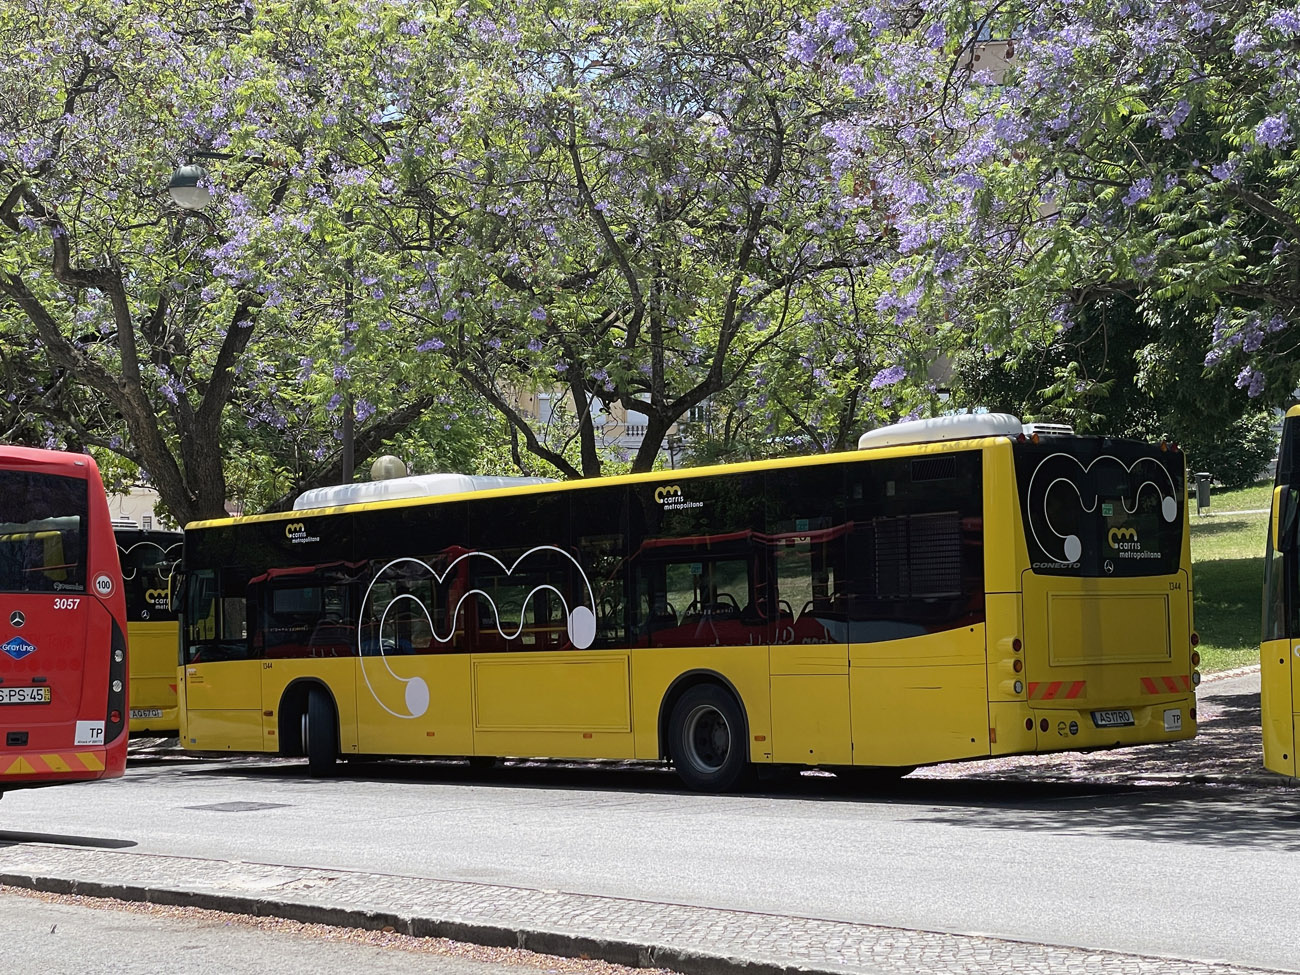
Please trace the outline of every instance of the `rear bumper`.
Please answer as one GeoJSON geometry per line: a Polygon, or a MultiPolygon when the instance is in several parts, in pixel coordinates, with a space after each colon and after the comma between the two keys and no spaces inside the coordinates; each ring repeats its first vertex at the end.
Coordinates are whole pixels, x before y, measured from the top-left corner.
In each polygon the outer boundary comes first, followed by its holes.
{"type": "Polygon", "coordinates": [[[1196,703],[1193,694],[1178,698],[1124,705],[1057,707],[1029,706],[1025,703],[999,703],[991,707],[995,731],[992,751],[994,755],[1107,748],[1193,739],[1198,729],[1193,715],[1196,703]],[[1116,712],[1128,712],[1133,723],[1099,727],[1097,716],[1116,718],[1116,712]]]}
{"type": "Polygon", "coordinates": [[[1111,747],[1191,739],[1196,733],[1196,724],[1192,714],[1195,707],[1195,698],[1188,698],[1121,708],[1087,709],[1072,710],[1035,708],[1039,746],[1041,750],[1111,747]],[[1133,715],[1133,725],[1099,726],[1094,715],[1126,710],[1133,715]],[[1043,720],[1047,720],[1047,730],[1043,730],[1043,720]]]}
{"type": "Polygon", "coordinates": [[[71,749],[48,751],[32,749],[0,751],[0,791],[26,786],[90,780],[121,775],[122,767],[114,767],[108,748],[78,747],[71,749]]]}

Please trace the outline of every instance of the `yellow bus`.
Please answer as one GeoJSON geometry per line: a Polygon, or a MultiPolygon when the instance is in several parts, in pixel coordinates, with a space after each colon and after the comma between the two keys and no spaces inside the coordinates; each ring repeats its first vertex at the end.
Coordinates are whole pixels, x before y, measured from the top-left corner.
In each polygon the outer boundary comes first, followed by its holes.
{"type": "Polygon", "coordinates": [[[1270,770],[1293,777],[1297,776],[1296,744],[1300,734],[1300,560],[1300,406],[1292,406],[1283,421],[1266,547],[1262,643],[1261,648],[1261,703],[1264,764],[1270,770]]]}
{"type": "Polygon", "coordinates": [[[864,434],[856,452],[516,487],[453,475],[400,482],[342,486],[302,499],[295,511],[188,524],[183,557],[181,739],[186,749],[305,755],[313,773],[326,773],[340,756],[439,756],[667,760],[693,789],[729,790],[757,765],[905,772],[918,765],[999,755],[1113,747],[1190,738],[1195,732],[1192,602],[1184,457],[1175,447],[1071,435],[1067,428],[1033,429],[1002,413],[912,421],[864,434]]]}
{"type": "Polygon", "coordinates": [[[131,520],[114,520],[114,532],[122,570],[128,629],[130,691],[129,695],[130,733],[134,735],[175,736],[178,728],[177,669],[179,639],[177,617],[170,607],[169,590],[172,572],[181,557],[182,531],[144,530],[131,520]]]}

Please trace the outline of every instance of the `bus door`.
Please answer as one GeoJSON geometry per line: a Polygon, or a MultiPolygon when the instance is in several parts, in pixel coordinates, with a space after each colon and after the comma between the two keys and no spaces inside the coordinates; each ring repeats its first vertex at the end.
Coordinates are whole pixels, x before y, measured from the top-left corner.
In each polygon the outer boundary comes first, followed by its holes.
{"type": "Polygon", "coordinates": [[[1186,503],[1182,454],[1135,443],[1067,437],[1015,445],[1016,471],[1030,567],[1021,574],[1024,645],[1024,690],[1030,709],[1041,714],[1035,723],[1040,746],[1078,747],[1114,743],[1139,732],[1144,740],[1192,736],[1193,692],[1191,654],[1191,581],[1187,570],[1186,503]]]}
{"type": "Polygon", "coordinates": [[[780,763],[847,765],[853,762],[850,710],[849,635],[846,618],[835,602],[845,576],[845,538],[848,528],[843,519],[844,468],[837,464],[819,468],[771,472],[766,477],[767,510],[765,544],[765,574],[771,581],[771,617],[769,658],[772,716],[772,761],[780,763]]]}
{"type": "Polygon", "coordinates": [[[1266,547],[1263,628],[1261,648],[1261,701],[1264,763],[1267,769],[1293,777],[1297,775],[1296,743],[1300,738],[1300,625],[1300,407],[1292,407],[1284,421],[1266,547]]]}
{"type": "Polygon", "coordinates": [[[849,466],[846,488],[847,514],[843,570],[836,575],[832,608],[848,638],[855,765],[904,766],[988,754],[988,709],[984,579],[983,466],[979,451],[937,452],[872,460],[849,466]]]}
{"type": "Polygon", "coordinates": [[[184,635],[182,734],[188,746],[196,749],[233,750],[263,750],[261,669],[252,662],[248,631],[246,582],[236,570],[203,570],[191,572],[185,580],[183,625],[184,635]]]}
{"type": "Polygon", "coordinates": [[[470,505],[467,534],[475,541],[476,554],[467,561],[467,581],[478,620],[471,661],[474,750],[479,755],[542,755],[566,757],[633,757],[631,673],[630,655],[625,647],[602,645],[598,587],[591,558],[598,552],[621,554],[625,492],[614,491],[527,496],[470,505]],[[593,549],[580,553],[571,542],[576,538],[591,540],[593,549]]]}

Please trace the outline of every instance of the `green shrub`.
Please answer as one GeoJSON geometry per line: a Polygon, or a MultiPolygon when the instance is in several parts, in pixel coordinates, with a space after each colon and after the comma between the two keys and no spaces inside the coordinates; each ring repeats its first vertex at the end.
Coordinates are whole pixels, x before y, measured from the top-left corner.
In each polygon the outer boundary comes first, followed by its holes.
{"type": "Polygon", "coordinates": [[[1277,436],[1273,428],[1274,417],[1271,411],[1263,410],[1248,414],[1207,436],[1197,431],[1185,433],[1180,442],[1187,456],[1189,473],[1209,472],[1217,483],[1228,489],[1247,487],[1255,482],[1266,470],[1277,449],[1277,436]]]}

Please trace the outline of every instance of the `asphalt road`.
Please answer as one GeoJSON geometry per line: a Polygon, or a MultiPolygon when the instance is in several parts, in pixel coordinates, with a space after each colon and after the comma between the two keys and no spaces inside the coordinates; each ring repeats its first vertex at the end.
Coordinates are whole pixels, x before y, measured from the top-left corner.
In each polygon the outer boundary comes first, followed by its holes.
{"type": "MultiPolygon", "coordinates": [[[[808,778],[786,791],[720,798],[684,793],[669,774],[648,771],[511,768],[480,774],[461,766],[409,763],[349,766],[347,778],[312,782],[294,762],[165,759],[135,765],[122,781],[12,793],[0,805],[0,840],[72,842],[144,853],[369,871],[932,930],[985,934],[1028,941],[1300,970],[1300,945],[1288,928],[1300,900],[1300,816],[1294,791],[1268,785],[1125,784],[991,779],[970,765],[970,778],[906,780],[868,797],[808,778]]],[[[1153,763],[1178,764],[1178,745],[1163,749],[1131,749],[1153,763]]],[[[1249,695],[1244,686],[1223,682],[1205,694],[1249,695]]]]}

